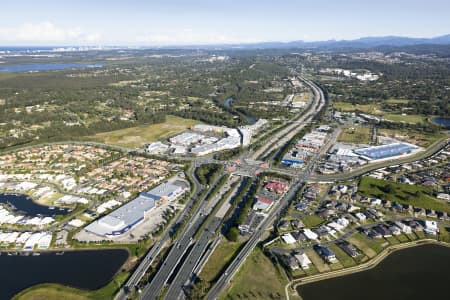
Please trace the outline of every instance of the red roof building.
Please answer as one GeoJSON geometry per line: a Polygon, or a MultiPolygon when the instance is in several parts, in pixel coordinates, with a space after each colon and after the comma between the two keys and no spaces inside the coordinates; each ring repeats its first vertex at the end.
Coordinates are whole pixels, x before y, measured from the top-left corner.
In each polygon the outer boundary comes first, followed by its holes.
{"type": "Polygon", "coordinates": [[[282,194],[287,190],[288,186],[288,184],[282,182],[274,181],[270,181],[266,183],[265,187],[267,190],[276,192],[278,194],[282,194]]]}

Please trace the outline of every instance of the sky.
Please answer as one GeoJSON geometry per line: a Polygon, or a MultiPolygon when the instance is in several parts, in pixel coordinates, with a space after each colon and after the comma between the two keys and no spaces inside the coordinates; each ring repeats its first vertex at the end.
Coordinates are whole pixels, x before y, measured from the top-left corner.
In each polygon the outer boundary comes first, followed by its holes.
{"type": "Polygon", "coordinates": [[[6,46],[35,45],[153,45],[213,44],[303,40],[308,41],[352,39],[361,37],[394,35],[414,37],[433,37],[450,33],[450,1],[446,0],[274,0],[80,0],[0,0],[0,45],[6,46]]]}

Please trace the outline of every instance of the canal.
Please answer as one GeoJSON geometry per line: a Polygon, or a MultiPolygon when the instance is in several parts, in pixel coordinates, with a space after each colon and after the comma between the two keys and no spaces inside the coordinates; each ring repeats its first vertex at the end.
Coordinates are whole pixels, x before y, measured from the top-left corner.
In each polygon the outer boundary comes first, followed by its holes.
{"type": "Polygon", "coordinates": [[[39,215],[43,216],[66,215],[70,211],[67,209],[55,207],[50,207],[42,205],[37,204],[29,197],[25,195],[11,194],[0,194],[0,203],[6,204],[13,208],[14,210],[23,214],[27,216],[34,216],[39,215]]]}
{"type": "Polygon", "coordinates": [[[128,257],[128,251],[121,249],[113,249],[109,250],[92,250],[72,251],[66,252],[62,255],[58,255],[54,252],[50,253],[42,253],[38,256],[7,255],[4,251],[0,257],[0,299],[9,299],[19,292],[34,285],[42,283],[56,283],[68,286],[89,290],[97,289],[107,284],[126,261],[128,257]]]}
{"type": "Polygon", "coordinates": [[[405,299],[411,300],[434,299],[448,299],[448,289],[450,270],[450,248],[443,246],[428,244],[402,250],[392,253],[377,266],[370,270],[298,286],[297,290],[304,300],[335,299],[356,300],[363,299],[367,300],[394,299],[398,300],[405,299]]]}

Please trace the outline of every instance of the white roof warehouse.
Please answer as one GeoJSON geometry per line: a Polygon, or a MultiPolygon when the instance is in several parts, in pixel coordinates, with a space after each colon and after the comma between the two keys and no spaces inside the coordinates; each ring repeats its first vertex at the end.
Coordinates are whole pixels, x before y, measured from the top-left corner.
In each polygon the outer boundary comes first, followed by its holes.
{"type": "Polygon", "coordinates": [[[187,184],[182,181],[168,181],[147,192],[142,193],[135,199],[115,210],[109,214],[93,222],[86,227],[85,230],[101,236],[118,236],[123,234],[137,225],[145,219],[147,213],[154,208],[159,201],[172,201],[182,194],[187,188],[187,184]]]}

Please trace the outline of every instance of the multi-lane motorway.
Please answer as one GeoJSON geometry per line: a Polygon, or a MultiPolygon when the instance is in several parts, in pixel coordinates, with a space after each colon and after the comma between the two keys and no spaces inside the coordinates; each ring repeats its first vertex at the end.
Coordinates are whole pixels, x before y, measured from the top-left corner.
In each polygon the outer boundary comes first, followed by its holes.
{"type": "MultiPolygon", "coordinates": [[[[184,298],[183,290],[186,284],[192,282],[194,273],[211,244],[222,221],[222,217],[213,216],[208,217],[214,207],[231,186],[230,180],[220,189],[216,197],[209,197],[209,201],[204,201],[208,194],[218,182],[218,180],[211,186],[203,198],[199,199],[202,187],[193,175],[195,164],[216,163],[228,164],[230,162],[217,161],[210,158],[191,158],[194,167],[190,170],[191,176],[194,180],[194,190],[193,195],[186,207],[178,217],[176,223],[181,222],[186,216],[191,215],[189,220],[172,246],[157,272],[139,295],[140,299],[177,299],[184,298]],[[194,212],[190,211],[196,201],[200,201],[194,212]],[[162,291],[166,291],[164,295],[160,295],[162,291]]],[[[249,239],[212,288],[208,294],[207,299],[216,299],[219,295],[228,285],[233,276],[263,236],[266,230],[294,196],[303,184],[308,181],[331,181],[352,178],[381,167],[376,164],[370,165],[352,172],[330,176],[312,174],[314,166],[321,152],[312,157],[304,171],[283,170],[271,167],[267,170],[290,175],[292,179],[289,191],[276,203],[267,216],[259,225],[249,239]]],[[[313,101],[303,114],[286,127],[272,135],[263,146],[254,152],[247,152],[241,155],[241,163],[233,174],[253,175],[261,168],[256,160],[260,157],[266,157],[290,141],[307,124],[313,121],[317,114],[325,105],[324,92],[313,82],[301,76],[297,77],[312,91],[313,101]]],[[[169,232],[166,232],[147,254],[136,269],[116,298],[122,300],[126,299],[126,292],[138,285],[143,276],[158,255],[170,239],[169,232]]],[[[419,157],[431,155],[443,147],[444,142],[435,144],[419,157]]],[[[393,163],[386,161],[386,166],[393,163]]]]}
{"type": "MultiPolygon", "coordinates": [[[[177,219],[177,222],[181,222],[186,215],[190,212],[190,208],[196,200],[201,200],[200,204],[176,241],[161,266],[152,279],[144,288],[140,297],[142,299],[154,299],[158,298],[161,291],[171,276],[174,280],[168,289],[166,299],[178,298],[182,290],[184,283],[188,280],[197,263],[207,248],[214,234],[222,220],[219,218],[212,218],[205,227],[204,231],[198,240],[194,239],[196,233],[207,217],[205,209],[208,206],[203,199],[197,199],[200,193],[201,187],[198,182],[194,182],[194,186],[196,190],[193,197],[186,207],[177,219]]],[[[324,99],[323,92],[312,82],[304,78],[300,78],[311,90],[314,96],[310,107],[304,113],[301,117],[297,119],[301,124],[293,123],[271,137],[267,144],[269,146],[263,146],[259,153],[253,153],[251,158],[256,158],[261,154],[268,153],[279,147],[284,143],[288,142],[296,133],[304,127],[306,123],[312,120],[316,114],[324,105],[324,99]]],[[[119,293],[116,299],[126,299],[126,292],[136,287],[143,276],[158,255],[170,239],[169,230],[164,235],[153,247],[147,254],[130,277],[125,286],[119,293]]],[[[254,171],[255,166],[250,164],[246,164],[242,167],[248,171],[254,171]]],[[[266,225],[260,228],[265,228],[270,222],[269,218],[262,224],[266,225]]],[[[200,159],[194,163],[205,163],[205,159],[200,159]]],[[[295,186],[287,195],[291,195],[295,189],[295,186]]],[[[297,185],[301,185],[301,180],[297,180],[297,185]]],[[[259,240],[255,238],[255,244],[259,240]]],[[[190,177],[195,179],[195,175],[190,177]]]]}
{"type": "MultiPolygon", "coordinates": [[[[222,220],[219,218],[212,218],[206,226],[198,241],[194,240],[194,236],[207,217],[205,208],[212,205],[208,205],[202,199],[198,199],[202,188],[200,184],[193,175],[194,168],[190,170],[191,176],[194,180],[194,189],[193,196],[177,219],[174,224],[180,223],[191,211],[191,209],[196,201],[200,200],[200,204],[192,214],[190,220],[174,243],[163,263],[153,278],[144,288],[140,297],[142,299],[154,299],[158,298],[161,291],[171,276],[173,279],[173,283],[169,289],[167,299],[180,295],[183,285],[188,279],[201,257],[222,220]],[[186,254],[186,258],[182,257],[186,254]],[[177,270],[177,274],[173,273],[177,270]]],[[[302,124],[293,123],[283,130],[271,137],[267,147],[263,146],[261,153],[267,153],[278,147],[284,142],[288,142],[294,134],[303,128],[304,124],[309,121],[315,116],[316,112],[322,108],[324,104],[323,92],[311,82],[303,78],[300,78],[305,84],[311,88],[314,96],[313,101],[309,109],[305,111],[301,117],[296,120],[302,124]]],[[[140,281],[170,239],[170,230],[167,230],[163,236],[150,250],[142,260],[126,283],[123,289],[120,290],[115,299],[125,300],[127,292],[137,287],[140,281]]],[[[194,161],[193,167],[198,163],[200,164],[212,162],[212,160],[199,159],[194,161]]],[[[252,173],[256,167],[246,163],[243,167],[252,173]]],[[[257,157],[257,154],[253,154],[252,157],[257,157]]]]}
{"type": "MultiPolygon", "coordinates": [[[[215,234],[223,220],[218,214],[211,216],[210,220],[206,220],[207,223],[200,235],[200,237],[195,241],[191,251],[184,261],[174,279],[171,283],[165,297],[165,299],[171,300],[180,298],[182,295],[183,289],[186,283],[192,281],[194,273],[203,256],[212,242],[211,241],[216,234],[215,234]]],[[[228,202],[233,194],[232,192],[231,194],[221,206],[226,206],[228,202]]],[[[228,185],[223,190],[224,193],[232,186],[228,185]]],[[[221,197],[224,194],[220,192],[217,198],[221,197]]],[[[236,192],[238,186],[236,186],[233,192],[236,192]]],[[[237,178],[232,178],[233,182],[235,182],[237,178]]],[[[210,210],[207,214],[208,216],[211,212],[210,210]]]]}
{"type": "MultiPolygon", "coordinates": [[[[230,178],[220,190],[217,196],[210,197],[208,201],[203,201],[207,197],[208,193],[205,194],[205,198],[201,199],[200,203],[190,219],[189,223],[185,227],[168,254],[162,265],[151,280],[149,284],[146,285],[140,297],[142,299],[157,299],[164,286],[171,276],[177,276],[174,272],[181,260],[182,264],[186,263],[186,260],[182,261],[184,255],[192,253],[191,245],[195,246],[199,244],[194,239],[196,233],[208,216],[214,206],[214,202],[218,202],[220,199],[220,195],[223,195],[230,187],[235,178],[230,178]]],[[[213,233],[219,224],[215,219],[204,229],[213,233]]],[[[208,238],[208,242],[211,237],[209,234],[205,236],[200,236],[204,239],[208,238]]],[[[210,188],[210,192],[218,182],[220,180],[217,180],[210,188]]],[[[205,245],[204,240],[201,241],[200,245],[205,245]]],[[[184,271],[186,268],[182,268],[184,271]]]]}
{"type": "Polygon", "coordinates": [[[185,207],[173,223],[174,225],[166,231],[163,235],[154,245],[141,261],[124,286],[118,293],[114,299],[120,300],[124,300],[128,297],[126,295],[129,291],[134,289],[138,284],[144,275],[158,256],[167,243],[170,239],[171,229],[178,224],[180,224],[185,217],[189,214],[194,204],[198,199],[201,193],[202,189],[202,185],[198,181],[194,173],[195,169],[194,166],[189,169],[190,176],[193,181],[192,197],[185,207]]]}
{"type": "Polygon", "coordinates": [[[289,203],[295,196],[312,172],[315,164],[321,153],[316,153],[310,161],[308,165],[298,177],[295,177],[288,191],[275,205],[271,210],[269,214],[261,223],[241,250],[229,265],[224,273],[223,273],[215,284],[208,293],[207,298],[212,300],[217,298],[220,294],[228,285],[231,279],[248,256],[264,235],[265,231],[273,222],[275,218],[289,203]]]}
{"type": "MultiPolygon", "coordinates": [[[[201,203],[197,212],[191,219],[189,226],[185,229],[178,240],[172,248],[164,262],[151,281],[145,288],[141,295],[141,299],[157,299],[160,295],[161,290],[170,278],[173,278],[164,299],[178,299],[182,294],[182,290],[184,285],[191,275],[197,264],[206,250],[214,233],[221,222],[221,218],[212,218],[198,240],[193,240],[196,232],[206,218],[206,214],[201,213],[204,203],[201,203]]],[[[273,217],[281,210],[286,202],[293,197],[298,189],[303,183],[305,178],[311,173],[312,167],[308,167],[296,180],[291,188],[266,219],[259,226],[242,251],[230,266],[231,270],[225,274],[225,278],[219,278],[219,284],[215,286],[213,291],[220,292],[223,286],[220,282],[228,282],[228,277],[232,275],[260,239],[266,227],[273,221],[273,217]],[[236,269],[232,268],[236,265],[236,269]]],[[[303,82],[310,87],[313,92],[314,98],[311,107],[301,117],[302,124],[293,124],[276,134],[269,142],[269,147],[263,147],[262,153],[266,153],[278,148],[284,143],[288,142],[296,133],[304,127],[306,123],[312,120],[325,103],[323,92],[312,82],[302,78],[303,82]]],[[[253,153],[252,157],[258,157],[257,153],[253,153]]]]}
{"type": "Polygon", "coordinates": [[[294,122],[273,135],[268,140],[264,145],[254,152],[249,154],[252,160],[256,160],[260,157],[264,157],[273,151],[281,147],[288,142],[311,121],[320,110],[321,110],[325,103],[325,98],[322,90],[316,85],[311,81],[303,77],[299,76],[298,78],[307,86],[309,87],[312,92],[313,96],[309,109],[305,110],[301,116],[294,120],[294,122]]]}

